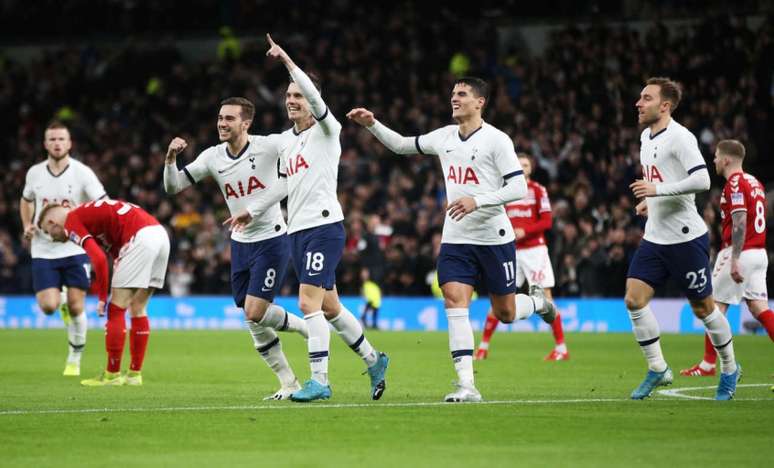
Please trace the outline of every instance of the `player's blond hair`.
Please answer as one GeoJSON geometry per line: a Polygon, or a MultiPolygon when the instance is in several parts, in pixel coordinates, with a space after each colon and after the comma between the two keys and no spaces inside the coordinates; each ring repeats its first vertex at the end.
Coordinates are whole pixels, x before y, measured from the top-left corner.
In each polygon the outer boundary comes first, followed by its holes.
{"type": "Polygon", "coordinates": [[[42,209],[39,216],[37,226],[38,228],[42,229],[42,224],[44,219],[51,210],[55,208],[62,207],[63,207],[63,205],[56,203],[49,203],[51,204],[46,204],[42,209]]]}
{"type": "Polygon", "coordinates": [[[718,142],[717,147],[717,151],[722,155],[729,156],[741,160],[743,160],[746,154],[745,148],[743,144],[737,140],[733,139],[726,139],[718,142]]]}

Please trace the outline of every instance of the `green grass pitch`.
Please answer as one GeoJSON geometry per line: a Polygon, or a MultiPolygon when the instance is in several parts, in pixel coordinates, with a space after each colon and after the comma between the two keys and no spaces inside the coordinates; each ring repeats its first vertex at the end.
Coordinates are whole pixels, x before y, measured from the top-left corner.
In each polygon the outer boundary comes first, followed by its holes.
{"type": "MultiPolygon", "coordinates": [[[[380,402],[370,402],[368,380],[361,360],[333,335],[330,366],[333,397],[329,402],[306,404],[261,401],[277,387],[275,378],[255,352],[247,332],[189,331],[153,331],[144,369],[144,387],[83,388],[78,379],[61,377],[67,349],[64,330],[0,330],[0,467],[85,466],[205,466],[394,467],[603,466],[771,466],[771,447],[774,440],[774,345],[764,336],[741,336],[734,340],[745,373],[735,401],[724,403],[658,394],[646,401],[634,402],[626,399],[645,374],[644,360],[631,334],[569,334],[570,362],[542,362],[551,345],[549,334],[500,333],[494,336],[489,360],[476,364],[477,385],[487,404],[439,404],[454,377],[445,333],[369,332],[370,341],[391,356],[387,391],[380,402]]],[[[664,352],[675,372],[696,362],[703,350],[702,336],[663,336],[664,352]]],[[[104,365],[104,339],[100,330],[91,330],[82,368],[82,378],[98,374],[104,365]]],[[[284,348],[300,380],[309,376],[304,343],[297,335],[283,335],[284,348]]],[[[679,393],[693,397],[712,397],[716,378],[677,378],[671,388],[708,387],[679,393]]]]}

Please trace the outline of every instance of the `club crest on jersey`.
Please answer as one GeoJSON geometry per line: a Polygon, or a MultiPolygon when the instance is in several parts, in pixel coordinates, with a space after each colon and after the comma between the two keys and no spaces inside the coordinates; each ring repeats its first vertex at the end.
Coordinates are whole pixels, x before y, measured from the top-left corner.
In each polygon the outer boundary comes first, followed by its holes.
{"type": "Polygon", "coordinates": [[[288,161],[288,176],[291,176],[297,173],[300,169],[304,168],[308,169],[309,167],[308,163],[305,160],[301,154],[297,154],[294,159],[292,156],[288,161]]]}
{"type": "Polygon", "coordinates": [[[663,182],[663,178],[660,173],[656,165],[651,166],[647,165],[643,165],[643,175],[644,179],[650,182],[663,182]]]}
{"type": "Polygon", "coordinates": [[[744,197],[743,193],[739,192],[736,192],[731,194],[731,204],[734,205],[744,205],[744,197]]]}
{"type": "Polygon", "coordinates": [[[251,157],[253,158],[249,158],[249,160],[251,164],[251,168],[254,170],[256,169],[255,162],[255,157],[251,157]]]}
{"type": "Polygon", "coordinates": [[[227,200],[232,197],[237,198],[249,195],[254,191],[267,188],[256,176],[250,176],[250,177],[245,185],[242,181],[238,181],[235,187],[228,183],[224,184],[224,192],[227,200]]]}
{"type": "Polygon", "coordinates": [[[479,184],[479,181],[473,168],[468,166],[464,168],[461,166],[449,166],[449,172],[447,176],[447,181],[456,183],[457,184],[479,184]]]}

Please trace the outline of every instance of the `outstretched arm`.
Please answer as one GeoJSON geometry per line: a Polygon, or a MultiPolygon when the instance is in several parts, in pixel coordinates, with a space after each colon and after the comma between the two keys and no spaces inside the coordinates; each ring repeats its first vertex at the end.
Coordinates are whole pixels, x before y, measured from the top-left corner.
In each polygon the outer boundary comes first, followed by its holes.
{"type": "MultiPolygon", "coordinates": [[[[283,62],[287,69],[292,79],[299,87],[301,92],[309,103],[311,112],[314,118],[318,121],[325,132],[328,133],[333,129],[333,123],[327,119],[329,111],[320,93],[308,75],[296,65],[286,52],[277,44],[273,40],[269,34],[266,35],[270,48],[265,55],[276,58],[283,62]]],[[[336,119],[331,119],[334,123],[336,119]]]]}
{"type": "Polygon", "coordinates": [[[373,113],[367,109],[363,108],[354,108],[346,115],[349,119],[364,127],[376,137],[382,144],[395,153],[405,155],[412,154],[423,154],[418,144],[418,137],[405,137],[387,127],[375,119],[373,113]]]}

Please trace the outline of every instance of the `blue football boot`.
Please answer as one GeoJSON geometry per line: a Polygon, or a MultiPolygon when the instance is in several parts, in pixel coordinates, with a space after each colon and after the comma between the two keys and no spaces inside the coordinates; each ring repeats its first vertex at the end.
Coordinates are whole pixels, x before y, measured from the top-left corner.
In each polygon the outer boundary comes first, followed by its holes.
{"type": "Polygon", "coordinates": [[[368,368],[367,372],[369,375],[371,383],[371,396],[372,400],[379,400],[383,394],[386,388],[386,384],[385,377],[388,366],[389,360],[388,356],[384,353],[379,353],[379,356],[375,364],[368,368]]]}
{"type": "Polygon", "coordinates": [[[731,374],[721,373],[719,382],[716,393],[715,399],[721,401],[725,401],[733,399],[738,381],[741,379],[742,370],[741,366],[737,362],[737,368],[735,372],[731,374]]]}
{"type": "Polygon", "coordinates": [[[323,385],[314,380],[307,380],[301,389],[291,394],[290,399],[296,402],[309,402],[317,400],[327,400],[333,395],[329,385],[323,385]]]}
{"type": "Polygon", "coordinates": [[[649,370],[644,380],[631,394],[631,399],[636,400],[641,400],[650,396],[654,389],[659,386],[666,386],[672,384],[673,380],[673,374],[671,368],[667,367],[665,371],[661,372],[657,372],[649,370]]]}

